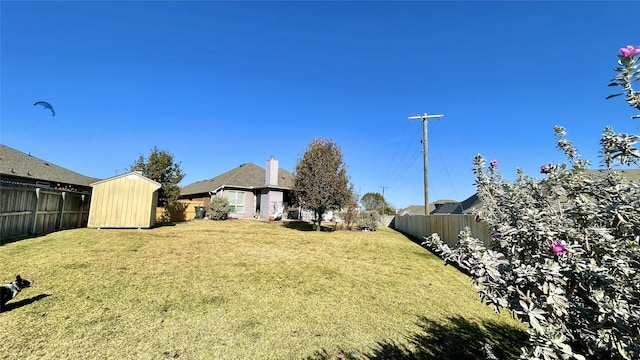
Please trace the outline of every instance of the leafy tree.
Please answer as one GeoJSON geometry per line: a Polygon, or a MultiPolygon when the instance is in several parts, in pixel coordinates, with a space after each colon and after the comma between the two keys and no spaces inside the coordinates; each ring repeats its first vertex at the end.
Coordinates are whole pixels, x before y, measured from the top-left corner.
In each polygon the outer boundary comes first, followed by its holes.
{"type": "Polygon", "coordinates": [[[173,155],[166,150],[161,150],[154,146],[147,158],[141,154],[137,160],[132,164],[130,170],[140,170],[144,176],[161,184],[162,186],[159,194],[158,205],[166,208],[168,204],[176,202],[180,194],[180,188],[178,184],[185,176],[180,167],[180,163],[175,163],[173,155]]]}
{"type": "MultiPolygon", "coordinates": [[[[452,248],[442,242],[435,233],[424,242],[449,262],[456,263],[468,272],[483,301],[497,309],[505,308],[529,324],[529,345],[523,349],[522,359],[640,359],[640,184],[621,175],[611,168],[615,165],[631,166],[640,164],[640,153],[636,147],[638,135],[617,134],[607,125],[600,141],[606,170],[600,175],[585,170],[589,162],[580,158],[572,143],[567,140],[564,128],[556,126],[557,147],[568,157],[569,163],[542,165],[541,172],[546,178],[538,180],[528,176],[520,170],[514,183],[505,180],[498,170],[499,163],[494,160],[488,165],[480,154],[473,160],[478,194],[485,205],[476,215],[489,225],[492,241],[487,248],[466,229],[459,236],[459,243],[452,248]]],[[[632,82],[640,78],[638,67],[640,48],[628,47],[621,49],[613,85],[624,87],[627,103],[640,111],[640,92],[632,90],[632,82]]]]}
{"type": "Polygon", "coordinates": [[[341,209],[353,198],[353,187],[350,183],[346,170],[347,165],[343,161],[343,156],[339,146],[333,140],[318,138],[311,142],[302,157],[298,159],[295,170],[294,187],[298,202],[306,209],[311,210],[315,213],[316,230],[320,231],[322,216],[328,211],[336,211],[341,209]]]}
{"type": "Polygon", "coordinates": [[[385,198],[379,193],[372,193],[370,192],[363,195],[361,199],[361,203],[365,210],[373,210],[378,211],[379,214],[394,214],[395,212],[395,208],[387,202],[385,198]]]}
{"type": "Polygon", "coordinates": [[[393,215],[397,214],[397,209],[392,205],[387,203],[386,207],[385,205],[384,214],[387,215],[393,215]]]}
{"type": "Polygon", "coordinates": [[[379,193],[372,193],[370,192],[363,195],[361,199],[361,203],[363,206],[364,210],[375,210],[381,213],[383,208],[386,203],[384,197],[379,193]]]}

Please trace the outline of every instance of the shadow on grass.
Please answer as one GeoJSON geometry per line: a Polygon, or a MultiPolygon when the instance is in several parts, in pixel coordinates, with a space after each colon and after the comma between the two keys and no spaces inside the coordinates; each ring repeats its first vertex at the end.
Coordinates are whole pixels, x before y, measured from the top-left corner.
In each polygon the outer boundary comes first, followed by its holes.
{"type": "MultiPolygon", "coordinates": [[[[431,247],[423,243],[425,239],[420,239],[409,234],[404,233],[398,230],[393,229],[404,236],[409,240],[419,245],[430,253],[444,261],[443,257],[439,255],[437,251],[431,247]]],[[[444,266],[451,266],[455,268],[465,275],[470,276],[469,270],[465,268],[454,262],[445,262],[444,266]]]]}
{"type": "Polygon", "coordinates": [[[164,227],[171,227],[175,226],[179,223],[184,223],[187,221],[176,221],[172,222],[159,222],[154,225],[153,228],[164,227]]]}
{"type": "Polygon", "coordinates": [[[19,301],[6,304],[0,310],[0,312],[7,312],[30,304],[40,300],[49,296],[51,296],[51,294],[41,294],[30,298],[21,300],[19,301]]]}
{"type": "MultiPolygon", "coordinates": [[[[301,231],[316,231],[315,224],[304,221],[288,221],[283,223],[283,226],[287,228],[296,230],[301,231]]],[[[330,232],[331,231],[335,231],[335,225],[322,225],[321,223],[321,227],[320,231],[330,232]]]]}
{"type": "Polygon", "coordinates": [[[479,325],[460,317],[449,318],[447,322],[436,322],[423,317],[418,324],[423,331],[412,335],[407,340],[410,346],[402,345],[391,342],[378,343],[376,347],[370,350],[356,349],[341,349],[333,354],[322,349],[306,359],[311,360],[346,359],[363,359],[375,360],[390,359],[407,360],[430,359],[455,360],[496,359],[517,359],[520,354],[520,348],[526,345],[527,336],[526,332],[518,328],[492,321],[486,321],[479,325]]]}
{"type": "MultiPolygon", "coordinates": [[[[45,236],[51,233],[51,232],[47,233],[41,233],[35,234],[23,235],[12,237],[7,239],[7,238],[0,239],[0,246],[5,245],[23,240],[32,239],[40,237],[45,236]]],[[[62,230],[58,230],[56,231],[60,231],[62,230]]]]}

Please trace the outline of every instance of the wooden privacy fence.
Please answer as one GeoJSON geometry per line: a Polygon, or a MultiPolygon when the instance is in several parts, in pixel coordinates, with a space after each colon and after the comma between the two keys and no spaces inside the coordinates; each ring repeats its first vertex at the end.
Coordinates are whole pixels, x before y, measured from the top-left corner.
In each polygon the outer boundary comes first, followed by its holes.
{"type": "Polygon", "coordinates": [[[85,227],[87,226],[91,195],[87,194],[43,188],[23,187],[12,187],[0,186],[0,244],[10,239],[30,235],[47,233],[59,230],[85,227]]]}
{"type": "MultiPolygon", "coordinates": [[[[178,203],[182,204],[185,208],[183,213],[174,213],[170,209],[170,215],[171,221],[188,221],[192,220],[196,218],[196,206],[204,206],[203,201],[189,200],[178,200],[178,203]]],[[[165,208],[161,207],[157,207],[156,212],[156,221],[159,222],[165,220],[165,208]]]]}
{"type": "Polygon", "coordinates": [[[403,233],[417,238],[421,240],[425,237],[429,236],[434,233],[438,233],[442,241],[450,246],[457,244],[459,233],[466,227],[470,228],[473,236],[477,238],[483,242],[485,246],[489,246],[490,240],[489,233],[487,225],[483,222],[475,222],[475,215],[431,215],[426,217],[423,215],[405,215],[403,216],[396,216],[393,223],[393,228],[403,233]]]}

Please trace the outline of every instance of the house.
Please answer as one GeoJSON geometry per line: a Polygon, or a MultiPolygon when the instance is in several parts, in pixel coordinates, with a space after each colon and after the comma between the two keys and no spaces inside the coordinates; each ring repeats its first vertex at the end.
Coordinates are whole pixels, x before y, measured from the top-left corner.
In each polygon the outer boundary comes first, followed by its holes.
{"type": "Polygon", "coordinates": [[[93,191],[92,203],[89,214],[88,227],[101,228],[150,228],[156,224],[156,211],[161,184],[146,177],[139,171],[133,171],[128,173],[92,183],[93,191]]]}
{"type": "Polygon", "coordinates": [[[47,161],[4,145],[0,144],[0,183],[4,186],[16,186],[45,188],[78,192],[83,193],[92,193],[90,184],[100,179],[82,175],[47,161]]]}
{"type": "Polygon", "coordinates": [[[180,199],[187,200],[201,200],[204,207],[208,210],[211,197],[216,196],[226,197],[229,201],[231,218],[246,219],[256,218],[264,220],[281,217],[293,200],[293,193],[292,188],[294,180],[294,174],[278,167],[278,161],[272,156],[266,163],[266,170],[252,163],[245,163],[236,168],[210,179],[200,181],[187,185],[181,189],[180,199]]]}

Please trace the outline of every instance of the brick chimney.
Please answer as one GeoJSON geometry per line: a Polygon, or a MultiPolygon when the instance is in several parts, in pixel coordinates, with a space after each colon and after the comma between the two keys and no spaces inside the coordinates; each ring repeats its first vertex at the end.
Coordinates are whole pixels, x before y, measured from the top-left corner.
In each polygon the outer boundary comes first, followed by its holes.
{"type": "Polygon", "coordinates": [[[278,160],[276,160],[272,155],[271,158],[267,161],[266,170],[266,185],[270,185],[277,186],[278,184],[278,160]]]}

